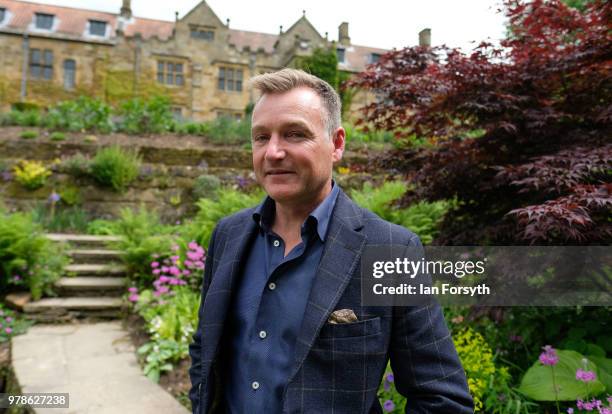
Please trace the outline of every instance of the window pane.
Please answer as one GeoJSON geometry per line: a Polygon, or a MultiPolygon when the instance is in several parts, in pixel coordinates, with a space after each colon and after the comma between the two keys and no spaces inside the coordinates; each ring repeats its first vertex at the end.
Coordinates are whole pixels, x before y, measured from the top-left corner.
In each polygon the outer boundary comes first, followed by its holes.
{"type": "Polygon", "coordinates": [[[229,80],[233,80],[234,78],[234,70],[232,69],[228,69],[227,72],[227,79],[229,80]]]}
{"type": "Polygon", "coordinates": [[[36,16],[35,20],[36,28],[49,30],[52,28],[53,24],[53,15],[45,14],[41,13],[37,13],[36,16]]]}
{"type": "Polygon", "coordinates": [[[158,65],[157,68],[158,72],[163,72],[164,70],[164,62],[162,61],[158,61],[158,65]]]}
{"type": "Polygon", "coordinates": [[[179,74],[178,73],[175,77],[175,84],[181,86],[185,83],[184,82],[183,75],[179,74]]]}
{"type": "Polygon", "coordinates": [[[175,64],[175,71],[179,73],[182,73],[183,71],[183,64],[175,64]]]}
{"type": "Polygon", "coordinates": [[[243,78],[243,72],[240,68],[240,70],[236,70],[236,79],[238,80],[242,80],[243,78]]]}
{"type": "Polygon", "coordinates": [[[166,83],[169,84],[173,84],[173,72],[167,72],[166,77],[166,83]]]}
{"type": "Polygon", "coordinates": [[[90,26],[90,33],[91,35],[104,36],[106,35],[106,22],[102,21],[89,20],[90,26]]]}
{"type": "Polygon", "coordinates": [[[53,63],[53,52],[50,50],[46,49],[45,51],[44,49],[44,64],[47,66],[51,66],[53,63]]]}
{"type": "Polygon", "coordinates": [[[40,65],[34,64],[30,66],[30,74],[32,78],[36,79],[40,78],[41,74],[41,67],[39,66],[40,65]]]}
{"type": "Polygon", "coordinates": [[[66,59],[64,62],[64,69],[67,70],[75,70],[76,66],[76,64],[74,60],[70,59],[66,59]]]}
{"type": "Polygon", "coordinates": [[[36,64],[40,62],[40,50],[38,49],[31,49],[31,52],[30,61],[32,64],[36,64]]]}
{"type": "Polygon", "coordinates": [[[336,50],[337,56],[338,61],[340,62],[344,62],[345,60],[345,49],[340,49],[340,48],[336,50]]]}
{"type": "Polygon", "coordinates": [[[1,23],[4,19],[5,15],[5,10],[4,8],[0,8],[0,21],[1,23]]]}
{"type": "Polygon", "coordinates": [[[242,82],[241,80],[237,80],[236,83],[236,91],[242,91],[242,82]]]}
{"type": "Polygon", "coordinates": [[[162,72],[158,72],[157,77],[157,81],[160,83],[164,83],[164,74],[162,72]]]}
{"type": "Polygon", "coordinates": [[[223,90],[225,89],[225,69],[223,68],[219,68],[219,72],[218,89],[223,90]]]}
{"type": "Polygon", "coordinates": [[[52,67],[45,66],[43,70],[43,78],[47,80],[53,79],[52,78],[53,73],[52,71],[52,67]]]}
{"type": "Polygon", "coordinates": [[[174,64],[169,62],[167,64],[167,72],[174,72],[174,64]]]}

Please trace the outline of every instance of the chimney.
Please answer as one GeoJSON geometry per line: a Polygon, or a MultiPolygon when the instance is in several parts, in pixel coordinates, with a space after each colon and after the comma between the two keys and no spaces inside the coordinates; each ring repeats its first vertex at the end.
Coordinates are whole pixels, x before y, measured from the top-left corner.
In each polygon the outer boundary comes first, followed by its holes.
{"type": "Polygon", "coordinates": [[[419,46],[424,47],[431,47],[431,29],[427,28],[419,32],[419,46]]]}
{"type": "Polygon", "coordinates": [[[131,19],[132,15],[131,4],[131,0],[123,0],[123,4],[120,11],[120,16],[127,20],[131,19]]]}
{"type": "Polygon", "coordinates": [[[342,22],[339,27],[338,30],[338,41],[341,45],[348,46],[350,45],[350,39],[349,34],[348,23],[346,22],[342,22]]]}

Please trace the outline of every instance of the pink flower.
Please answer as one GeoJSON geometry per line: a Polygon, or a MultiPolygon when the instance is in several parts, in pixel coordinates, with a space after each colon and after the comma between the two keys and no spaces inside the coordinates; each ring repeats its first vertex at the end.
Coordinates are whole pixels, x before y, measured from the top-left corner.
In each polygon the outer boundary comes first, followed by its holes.
{"type": "Polygon", "coordinates": [[[157,275],[161,273],[161,270],[158,268],[155,269],[151,272],[155,275],[157,275]]]}
{"type": "Polygon", "coordinates": [[[193,266],[193,262],[189,260],[184,260],[186,261],[184,263],[186,267],[191,267],[193,266]]]}
{"type": "Polygon", "coordinates": [[[194,241],[193,241],[188,244],[188,248],[194,250],[198,248],[200,246],[194,241]]]}
{"type": "Polygon", "coordinates": [[[139,290],[135,287],[131,287],[127,290],[131,293],[137,293],[138,291],[139,290]]]}
{"type": "Polygon", "coordinates": [[[579,368],[576,372],[576,379],[583,382],[591,382],[596,380],[596,376],[595,372],[591,371],[586,371],[579,368]]]}
{"type": "Polygon", "coordinates": [[[539,357],[539,361],[544,365],[548,365],[553,366],[557,364],[559,359],[556,353],[556,350],[549,345],[547,345],[542,348],[544,351],[539,357]]]}
{"type": "Polygon", "coordinates": [[[9,316],[5,318],[6,322],[9,323],[13,320],[13,318],[9,316]]]}
{"type": "Polygon", "coordinates": [[[169,269],[167,266],[162,266],[161,270],[163,273],[167,273],[169,269]]]}
{"type": "Polygon", "coordinates": [[[201,261],[197,261],[196,263],[195,261],[195,266],[200,269],[204,268],[204,263],[201,261]]]}
{"type": "Polygon", "coordinates": [[[174,251],[178,251],[179,250],[179,246],[177,244],[173,244],[175,245],[172,245],[171,249],[174,251]]]}
{"type": "Polygon", "coordinates": [[[171,279],[166,276],[162,275],[163,276],[160,276],[158,280],[160,281],[158,282],[165,283],[167,282],[171,279]]]}
{"type": "Polygon", "coordinates": [[[180,269],[178,267],[174,266],[173,266],[169,268],[169,272],[171,275],[175,275],[175,276],[180,274],[180,269]]]}
{"type": "Polygon", "coordinates": [[[5,330],[5,331],[7,334],[11,334],[12,333],[12,329],[10,327],[6,327],[5,330]]]}
{"type": "Polygon", "coordinates": [[[139,298],[139,295],[134,293],[130,295],[128,299],[131,302],[137,302],[139,298]]]}
{"type": "Polygon", "coordinates": [[[195,261],[200,259],[202,255],[196,252],[189,251],[186,255],[190,260],[195,261]]]}
{"type": "Polygon", "coordinates": [[[151,267],[154,268],[160,267],[159,266],[159,262],[155,261],[151,263],[151,267]]]}
{"type": "Polygon", "coordinates": [[[183,275],[185,275],[186,276],[191,274],[191,271],[187,269],[186,269],[182,271],[183,275]]]}

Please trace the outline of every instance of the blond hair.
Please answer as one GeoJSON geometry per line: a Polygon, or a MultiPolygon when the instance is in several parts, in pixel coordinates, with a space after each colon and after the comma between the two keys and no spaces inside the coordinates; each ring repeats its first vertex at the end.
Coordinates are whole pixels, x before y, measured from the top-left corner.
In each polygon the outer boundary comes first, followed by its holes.
{"type": "Polygon", "coordinates": [[[296,69],[286,68],[279,71],[275,72],[258,75],[251,79],[250,86],[259,91],[262,96],[266,94],[277,94],[286,92],[299,87],[307,87],[315,91],[320,98],[327,113],[322,117],[330,137],[334,134],[335,130],[341,126],[341,101],[339,95],[330,84],[323,80],[302,70],[296,69]]]}

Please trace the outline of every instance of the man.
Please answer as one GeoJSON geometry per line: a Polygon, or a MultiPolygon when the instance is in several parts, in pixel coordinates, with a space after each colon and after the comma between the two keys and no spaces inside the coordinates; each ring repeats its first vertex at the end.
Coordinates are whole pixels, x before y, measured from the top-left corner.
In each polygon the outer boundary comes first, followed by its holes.
{"type": "Polygon", "coordinates": [[[251,83],[261,94],[252,115],[252,150],[255,175],[268,196],[258,207],[244,210],[220,221],[213,233],[207,255],[198,328],[190,347],[192,388],[190,394],[194,413],[382,413],[376,394],[389,357],[398,391],[408,398],[407,410],[411,413],[459,414],[474,412],[465,377],[439,307],[362,307],[360,289],[360,257],[365,246],[372,244],[421,245],[418,237],[404,228],[384,221],[372,213],[355,205],[332,180],[332,166],[342,158],[346,134],[340,123],[341,104],[337,94],[329,84],[300,70],[285,69],[278,72],[255,77],[251,83]]]}

